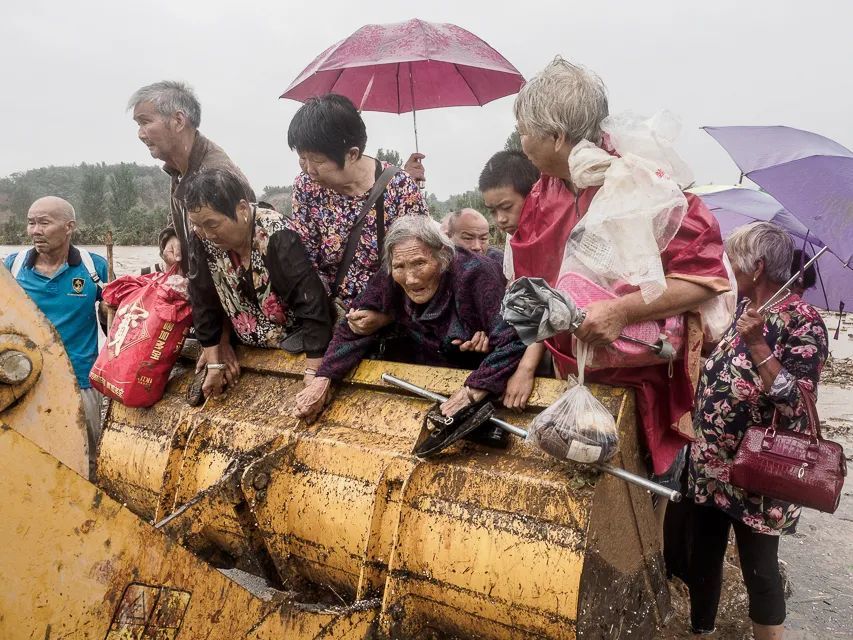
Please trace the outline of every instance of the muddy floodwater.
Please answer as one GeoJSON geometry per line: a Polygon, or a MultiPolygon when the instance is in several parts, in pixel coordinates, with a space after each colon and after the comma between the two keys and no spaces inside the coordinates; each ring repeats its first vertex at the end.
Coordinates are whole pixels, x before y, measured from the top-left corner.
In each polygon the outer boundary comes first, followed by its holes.
{"type": "MultiPolygon", "coordinates": [[[[783,537],[780,546],[780,557],[784,564],[789,584],[788,615],[786,626],[788,640],[825,639],[853,639],[853,482],[849,473],[839,509],[832,515],[804,509],[796,534],[783,537]]],[[[853,453],[853,338],[853,317],[841,324],[838,340],[830,339],[831,358],[820,387],[818,407],[826,437],[838,441],[844,446],[849,466],[853,453]]],[[[751,637],[746,611],[746,595],[741,584],[736,558],[731,552],[726,565],[727,578],[720,610],[717,638],[736,639],[751,637]]],[[[160,260],[157,247],[132,247],[116,246],[114,250],[114,268],[117,275],[134,274],[160,260]]],[[[675,613],[665,632],[668,638],[690,638],[685,622],[687,613],[683,584],[673,584],[675,613]]],[[[825,319],[831,338],[838,324],[838,315],[827,313],[825,319]]],[[[0,258],[26,247],[0,246],[0,258]]],[[[91,252],[106,256],[105,247],[84,247],[91,252]]]]}

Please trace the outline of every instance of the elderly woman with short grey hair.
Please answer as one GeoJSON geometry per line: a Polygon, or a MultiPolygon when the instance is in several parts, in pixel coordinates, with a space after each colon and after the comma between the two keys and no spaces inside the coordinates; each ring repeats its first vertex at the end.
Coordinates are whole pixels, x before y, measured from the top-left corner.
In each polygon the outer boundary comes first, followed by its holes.
{"type": "Polygon", "coordinates": [[[801,430],[807,427],[803,392],[815,393],[828,352],[827,330],[818,312],[793,292],[772,305],[762,316],[757,310],[789,280],[793,251],[792,239],[782,228],[765,221],[737,228],[725,243],[737,282],[740,302],[730,335],[716,347],[702,367],[694,416],[696,438],[690,449],[689,490],[695,501],[692,549],[688,577],[691,601],[691,621],[695,633],[709,633],[713,630],[720,594],[723,560],[731,527],[734,531],[749,599],[749,612],[756,640],[781,638],[785,612],[784,590],[777,559],[779,535],[793,533],[800,514],[800,506],[743,491],[729,482],[730,467],[747,428],[770,425],[776,411],[784,428],[801,430]]]}
{"type": "MultiPolygon", "coordinates": [[[[643,443],[652,461],[652,472],[661,475],[671,469],[677,455],[692,438],[691,412],[694,398],[694,386],[699,367],[702,328],[697,309],[703,303],[731,289],[722,258],[723,250],[718,224],[698,197],[685,193],[687,210],[674,237],[659,256],[667,284],[663,294],[647,304],[638,287],[619,287],[619,295],[585,305],[586,318],[573,335],[593,346],[604,346],[615,341],[626,325],[686,314],[687,337],[684,357],[676,360],[671,368],[667,362],[650,366],[606,368],[588,372],[587,379],[593,382],[635,388],[643,443]]],[[[586,140],[615,156],[601,127],[608,116],[607,90],[601,79],[589,70],[557,57],[519,91],[514,107],[522,149],[542,174],[526,199],[510,244],[515,277],[540,277],[555,287],[563,261],[569,236],[586,214],[601,186],[577,187],[571,174],[569,160],[572,149],[586,140]]],[[[571,336],[562,335],[549,341],[555,364],[562,377],[577,373],[577,364],[571,353],[571,336]]],[[[530,371],[545,347],[537,343],[526,354],[518,371],[530,371]]]]}
{"type": "MultiPolygon", "coordinates": [[[[504,322],[499,313],[504,291],[504,282],[499,266],[493,261],[457,247],[440,230],[436,222],[425,216],[408,216],[399,219],[392,225],[385,240],[384,269],[373,276],[356,302],[356,307],[388,314],[403,350],[398,356],[401,360],[418,364],[474,369],[463,387],[456,391],[440,408],[444,416],[451,416],[491,394],[502,394],[525,349],[514,329],[504,322]],[[473,337],[481,331],[488,337],[489,354],[469,347],[473,337]]],[[[370,350],[381,336],[380,332],[364,336],[355,334],[345,321],[338,325],[314,381],[297,396],[296,415],[313,421],[331,397],[331,383],[342,380],[370,350]]]]}

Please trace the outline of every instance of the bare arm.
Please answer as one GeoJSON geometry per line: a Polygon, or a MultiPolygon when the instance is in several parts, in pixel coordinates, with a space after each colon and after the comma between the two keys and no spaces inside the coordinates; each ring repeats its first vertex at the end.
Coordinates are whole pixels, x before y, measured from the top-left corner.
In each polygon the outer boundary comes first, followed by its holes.
{"type": "Polygon", "coordinates": [[[650,303],[645,303],[639,291],[611,300],[593,302],[585,308],[587,316],[580,328],[575,333],[576,337],[594,346],[612,343],[627,325],[649,320],[657,320],[689,311],[718,294],[711,289],[695,283],[675,278],[667,278],[667,289],[660,297],[650,303]]]}

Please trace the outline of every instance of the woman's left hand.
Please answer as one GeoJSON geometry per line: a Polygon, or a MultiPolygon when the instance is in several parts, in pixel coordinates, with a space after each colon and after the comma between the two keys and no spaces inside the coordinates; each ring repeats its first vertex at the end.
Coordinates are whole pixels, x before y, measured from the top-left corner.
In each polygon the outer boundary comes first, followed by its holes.
{"type": "Polygon", "coordinates": [[[463,387],[459,389],[444,402],[439,407],[443,416],[453,416],[460,410],[472,404],[469,398],[469,391],[475,402],[482,400],[488,393],[488,391],[477,389],[463,387]]]}
{"type": "Polygon", "coordinates": [[[748,309],[741,314],[736,323],[736,329],[746,344],[765,344],[764,335],[765,320],[755,309],[748,309]]]}
{"type": "Polygon", "coordinates": [[[628,322],[626,315],[622,309],[618,300],[605,300],[589,303],[584,309],[586,316],[579,328],[574,333],[575,337],[592,346],[599,346],[611,344],[617,339],[628,322]]]}

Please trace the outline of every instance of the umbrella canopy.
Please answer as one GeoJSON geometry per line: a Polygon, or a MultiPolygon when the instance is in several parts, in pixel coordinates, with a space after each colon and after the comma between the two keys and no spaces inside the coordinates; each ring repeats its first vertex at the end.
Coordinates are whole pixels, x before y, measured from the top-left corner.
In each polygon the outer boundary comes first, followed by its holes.
{"type": "Polygon", "coordinates": [[[703,128],[724,147],[744,174],[770,194],[806,227],[810,233],[822,239],[844,264],[853,265],[853,152],[832,140],[810,132],[783,126],[732,126],[703,128]]]}
{"type": "MultiPolygon", "coordinates": [[[[764,192],[751,189],[737,187],[699,195],[718,220],[724,239],[737,227],[757,221],[773,222],[784,228],[794,239],[795,247],[804,249],[809,258],[825,245],[821,239],[814,235],[798,220],[770,195],[764,192]]],[[[846,267],[836,255],[829,253],[814,263],[819,277],[815,287],[805,292],[804,299],[815,306],[833,311],[839,311],[843,302],[846,307],[853,298],[853,270],[846,267]]]]}
{"type": "Polygon", "coordinates": [[[455,25],[434,23],[414,19],[400,23],[367,25],[324,51],[295,79],[280,97],[303,101],[311,97],[332,92],[346,96],[361,110],[398,113],[449,106],[482,105],[499,98],[518,92],[525,80],[519,71],[494,49],[475,35],[455,25]]]}
{"type": "Polygon", "coordinates": [[[801,241],[807,241],[819,247],[825,246],[823,242],[792,215],[776,200],[766,192],[745,188],[732,188],[698,195],[719,221],[723,237],[727,237],[734,228],[757,221],[773,222],[784,228],[793,236],[801,241]]]}

